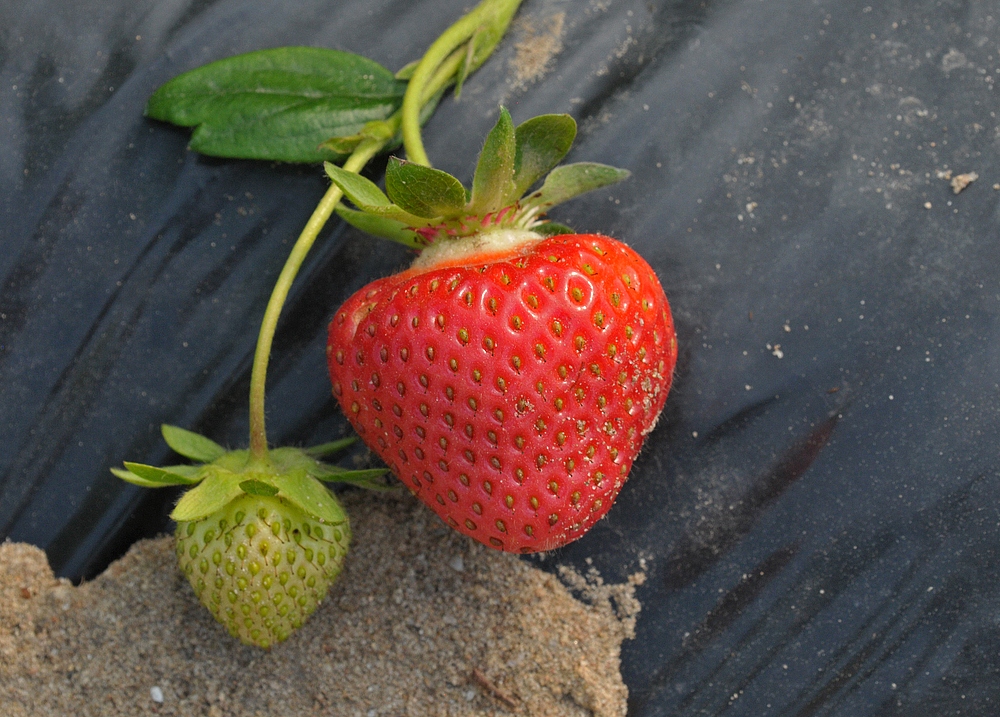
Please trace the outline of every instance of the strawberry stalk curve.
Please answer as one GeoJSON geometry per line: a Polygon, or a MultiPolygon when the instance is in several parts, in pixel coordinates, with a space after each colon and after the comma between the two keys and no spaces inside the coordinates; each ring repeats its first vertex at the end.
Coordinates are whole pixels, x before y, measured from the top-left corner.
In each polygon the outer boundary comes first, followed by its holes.
{"type": "MultiPolygon", "coordinates": [[[[277,323],[291,287],[309,251],[343,196],[343,188],[335,183],[325,193],[295,243],[273,289],[259,331],[251,375],[249,408],[250,432],[248,449],[229,451],[208,438],[175,426],[162,425],[164,441],[177,453],[195,463],[162,467],[129,462],[111,471],[125,481],[147,488],[182,486],[187,489],[170,515],[176,521],[177,561],[204,606],[239,640],[266,649],[287,638],[315,610],[342,569],[351,535],[348,517],[326,483],[346,483],[374,490],[388,489],[381,479],[387,469],[345,470],[321,459],[348,446],[353,438],[308,448],[269,448],[265,422],[266,375],[277,323]]],[[[485,0],[445,32],[421,61],[396,73],[399,80],[411,79],[404,105],[384,119],[369,121],[357,133],[329,138],[320,148],[348,157],[338,171],[355,178],[372,157],[401,141],[403,124],[407,124],[411,143],[445,91],[451,84],[460,87],[465,77],[485,60],[505,32],[521,0],[485,0]]],[[[188,78],[163,95],[183,98],[183,87],[202,81],[188,78]]],[[[266,54],[242,62],[269,62],[278,55],[266,54]]],[[[162,95],[157,104],[158,116],[170,112],[162,95]]],[[[221,73],[228,73],[233,65],[222,62],[221,73]]],[[[371,79],[364,74],[356,79],[363,84],[371,79]]]]}

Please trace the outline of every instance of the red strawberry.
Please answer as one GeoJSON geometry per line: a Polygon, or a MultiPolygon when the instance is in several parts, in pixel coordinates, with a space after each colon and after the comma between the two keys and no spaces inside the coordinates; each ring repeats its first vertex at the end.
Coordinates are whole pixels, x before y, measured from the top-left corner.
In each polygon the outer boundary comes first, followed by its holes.
{"type": "MultiPolygon", "coordinates": [[[[329,330],[328,359],[334,394],[359,435],[390,466],[396,475],[449,525],[483,543],[507,551],[531,552],[553,549],[578,538],[608,511],[666,400],[678,349],[667,298],[650,266],[628,246],[604,236],[569,234],[546,237],[523,228],[541,226],[536,217],[568,183],[584,190],[608,183],[600,165],[572,165],[552,174],[540,191],[512,204],[501,191],[491,205],[476,207],[477,194],[490,189],[481,158],[470,202],[451,215],[433,206],[434,216],[399,215],[434,203],[421,195],[419,204],[406,194],[445,173],[396,162],[390,165],[387,182],[394,209],[390,218],[407,225],[414,236],[434,241],[409,271],[373,282],[356,293],[336,313],[329,330]],[[433,173],[409,183],[406,172],[433,173]]],[[[357,205],[372,212],[371,189],[332,170],[331,175],[357,205]]],[[[537,177],[518,177],[517,163],[511,163],[512,185],[532,184],[537,177]]],[[[505,111],[483,153],[491,152],[491,140],[504,130],[505,111]]],[[[517,157],[526,157],[520,126],[517,130],[517,157]]]]}

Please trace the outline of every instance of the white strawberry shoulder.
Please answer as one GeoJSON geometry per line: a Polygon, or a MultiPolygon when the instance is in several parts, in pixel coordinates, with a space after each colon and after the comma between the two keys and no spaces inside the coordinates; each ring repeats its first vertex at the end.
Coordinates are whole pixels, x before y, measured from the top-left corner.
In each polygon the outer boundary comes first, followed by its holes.
{"type": "Polygon", "coordinates": [[[468,259],[473,258],[477,263],[486,258],[505,256],[520,252],[533,246],[543,240],[543,236],[535,232],[518,229],[495,229],[459,238],[439,240],[422,250],[411,266],[413,270],[425,271],[435,267],[462,264],[468,259]]]}

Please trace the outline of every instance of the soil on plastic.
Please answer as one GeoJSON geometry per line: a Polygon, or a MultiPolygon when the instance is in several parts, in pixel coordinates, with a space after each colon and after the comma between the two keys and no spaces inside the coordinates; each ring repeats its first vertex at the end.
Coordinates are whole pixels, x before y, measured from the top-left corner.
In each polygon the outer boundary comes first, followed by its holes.
{"type": "Polygon", "coordinates": [[[644,578],[638,573],[625,585],[604,585],[598,576],[562,571],[577,597],[558,579],[513,556],[491,551],[447,529],[410,496],[348,493],[343,500],[352,518],[355,541],[344,573],[306,627],[269,652],[238,644],[199,604],[175,564],[172,537],[140,542],[94,581],[78,587],[54,578],[42,551],[26,544],[0,544],[0,697],[6,717],[25,715],[312,715],[625,715],[627,690],[618,671],[621,641],[633,636],[638,605],[633,590],[644,578]]]}

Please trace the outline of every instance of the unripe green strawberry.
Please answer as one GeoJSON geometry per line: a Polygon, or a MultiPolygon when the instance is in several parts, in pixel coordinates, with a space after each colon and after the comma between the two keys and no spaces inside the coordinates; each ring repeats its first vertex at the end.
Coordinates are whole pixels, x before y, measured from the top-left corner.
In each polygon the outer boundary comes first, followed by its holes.
{"type": "Polygon", "coordinates": [[[284,640],[313,613],[342,569],[350,537],[348,522],[333,527],[323,524],[282,498],[245,494],[202,520],[178,523],[176,534],[179,564],[201,602],[230,633],[245,643],[267,648],[284,640]]]}
{"type": "Polygon", "coordinates": [[[167,424],[161,428],[168,444],[178,453],[203,464],[159,467],[127,462],[124,469],[111,469],[116,476],[142,487],[189,486],[170,515],[177,522],[176,541],[179,566],[189,580],[200,601],[231,634],[247,644],[268,648],[290,636],[315,610],[342,569],[351,536],[348,517],[333,494],[321,482],[345,482],[372,489],[386,489],[376,479],[385,473],[384,469],[352,471],[326,464],[317,459],[354,442],[347,439],[307,449],[278,448],[256,457],[247,450],[228,451],[207,438],[167,424]]]}

